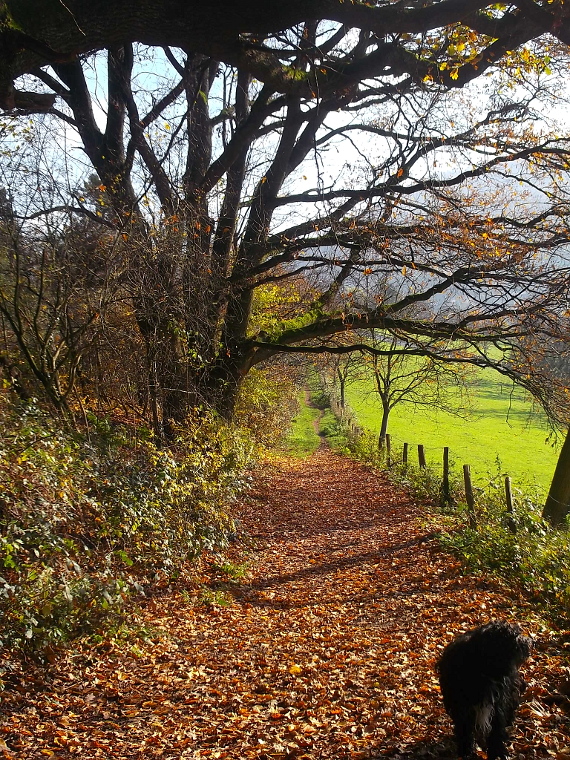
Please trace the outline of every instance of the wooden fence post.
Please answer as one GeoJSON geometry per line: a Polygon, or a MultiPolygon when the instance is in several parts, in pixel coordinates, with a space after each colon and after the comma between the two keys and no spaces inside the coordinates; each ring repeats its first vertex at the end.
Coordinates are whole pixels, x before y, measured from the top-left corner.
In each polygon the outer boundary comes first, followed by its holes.
{"type": "Polygon", "coordinates": [[[443,452],[443,470],[441,494],[441,505],[451,505],[452,503],[449,479],[449,447],[444,447],[443,452]]]}
{"type": "Polygon", "coordinates": [[[511,479],[509,476],[505,476],[505,490],[507,513],[507,525],[511,533],[516,533],[517,531],[516,525],[514,519],[514,507],[512,494],[511,479]]]}
{"type": "Polygon", "coordinates": [[[470,528],[475,529],[477,528],[477,523],[475,509],[475,503],[470,472],[470,466],[464,463],[463,468],[465,490],[465,494],[468,511],[468,520],[470,528]]]}
{"type": "Polygon", "coordinates": [[[420,469],[426,469],[426,465],[425,452],[424,445],[419,444],[418,447],[418,460],[420,469]]]}
{"type": "Polygon", "coordinates": [[[392,466],[391,465],[391,438],[390,434],[386,434],[386,462],[388,467],[392,466]]]}
{"type": "Polygon", "coordinates": [[[406,441],[403,445],[403,451],[402,462],[404,466],[407,466],[408,460],[408,444],[406,441]]]}

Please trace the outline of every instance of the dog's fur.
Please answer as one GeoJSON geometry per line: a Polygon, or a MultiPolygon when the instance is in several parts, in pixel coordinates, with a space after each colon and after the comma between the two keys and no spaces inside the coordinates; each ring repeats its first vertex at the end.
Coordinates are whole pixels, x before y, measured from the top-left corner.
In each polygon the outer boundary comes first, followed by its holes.
{"type": "Polygon", "coordinates": [[[461,635],[445,648],[437,666],[445,709],[453,720],[459,756],[463,758],[475,758],[475,747],[477,743],[487,752],[488,760],[503,760],[508,757],[505,745],[508,740],[507,728],[512,724],[525,684],[518,671],[519,666],[530,656],[532,641],[521,634],[520,628],[516,625],[500,621],[493,621],[461,635]]]}

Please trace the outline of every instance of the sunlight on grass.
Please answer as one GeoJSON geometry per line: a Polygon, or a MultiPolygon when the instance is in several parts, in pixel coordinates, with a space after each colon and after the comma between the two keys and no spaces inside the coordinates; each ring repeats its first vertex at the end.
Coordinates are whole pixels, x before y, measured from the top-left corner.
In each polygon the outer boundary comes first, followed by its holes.
{"type": "MultiPolygon", "coordinates": [[[[492,370],[482,370],[472,387],[474,409],[467,419],[433,409],[421,409],[405,403],[396,407],[391,414],[389,428],[394,450],[399,452],[404,441],[410,444],[410,456],[417,456],[413,447],[420,443],[425,446],[428,463],[440,464],[443,446],[450,446],[450,456],[458,470],[463,463],[471,465],[472,476],[475,482],[486,480],[499,473],[510,474],[516,485],[535,484],[544,489],[549,487],[558,456],[558,449],[548,440],[549,430],[545,415],[536,410],[520,389],[514,389],[492,370]]],[[[362,425],[374,431],[379,429],[381,416],[380,405],[376,396],[365,382],[356,382],[347,389],[347,401],[362,425]]]]}
{"type": "Polygon", "coordinates": [[[285,439],[284,448],[287,452],[295,456],[304,457],[314,453],[319,447],[321,440],[315,429],[315,421],[319,419],[321,412],[317,409],[313,408],[306,405],[304,393],[299,396],[300,410],[292,422],[291,429],[285,439]]]}

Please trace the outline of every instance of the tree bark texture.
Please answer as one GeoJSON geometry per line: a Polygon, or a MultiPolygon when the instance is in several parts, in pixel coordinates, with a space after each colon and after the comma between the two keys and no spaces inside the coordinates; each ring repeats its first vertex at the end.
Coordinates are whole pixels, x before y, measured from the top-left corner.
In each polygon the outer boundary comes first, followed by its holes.
{"type": "Polygon", "coordinates": [[[549,521],[553,526],[563,526],[570,511],[570,429],[567,434],[561,450],[547,499],[543,511],[543,517],[549,521]]]}

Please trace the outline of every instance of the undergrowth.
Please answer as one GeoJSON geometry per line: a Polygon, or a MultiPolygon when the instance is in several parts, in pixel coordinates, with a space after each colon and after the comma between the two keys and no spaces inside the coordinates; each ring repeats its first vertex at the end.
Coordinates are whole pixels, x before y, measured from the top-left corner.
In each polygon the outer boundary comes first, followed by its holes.
{"type": "Polygon", "coordinates": [[[35,406],[14,407],[4,392],[0,394],[0,646],[9,651],[45,656],[73,636],[95,631],[102,622],[120,624],[122,608],[130,595],[144,593],[146,587],[175,577],[205,549],[222,549],[236,537],[236,526],[229,511],[233,497],[243,484],[243,473],[251,452],[251,435],[240,428],[224,424],[211,415],[198,411],[179,432],[171,448],[157,448],[147,430],[129,431],[92,418],[90,437],[64,432],[35,406]]]}

